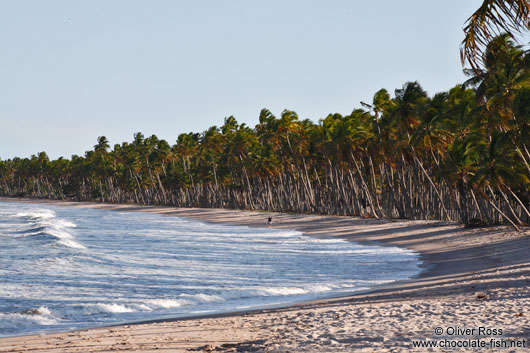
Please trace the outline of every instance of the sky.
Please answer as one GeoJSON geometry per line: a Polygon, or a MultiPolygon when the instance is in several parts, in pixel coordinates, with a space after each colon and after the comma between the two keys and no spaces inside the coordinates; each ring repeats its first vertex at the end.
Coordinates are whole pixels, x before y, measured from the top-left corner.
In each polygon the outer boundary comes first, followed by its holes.
{"type": "Polygon", "coordinates": [[[295,110],[301,119],[308,118],[316,122],[331,113],[349,114],[353,109],[361,107],[360,101],[371,102],[375,92],[384,87],[391,93],[408,81],[418,81],[430,95],[447,90],[464,81],[459,53],[465,21],[480,4],[482,0],[382,0],[378,1],[324,0],[284,0],[280,1],[220,0],[89,0],[2,0],[0,7],[0,158],[27,157],[44,150],[52,158],[82,155],[96,144],[98,136],[106,135],[111,145],[132,140],[134,132],[142,132],[145,136],[156,135],[173,145],[180,133],[201,132],[214,125],[221,126],[225,117],[232,115],[240,122],[253,127],[258,123],[259,110],[266,108],[278,117],[284,109],[295,110]]]}

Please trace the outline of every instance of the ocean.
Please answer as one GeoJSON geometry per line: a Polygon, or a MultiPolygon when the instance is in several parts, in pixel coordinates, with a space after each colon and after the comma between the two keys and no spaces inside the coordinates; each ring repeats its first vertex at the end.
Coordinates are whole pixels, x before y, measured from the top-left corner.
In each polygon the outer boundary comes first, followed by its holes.
{"type": "Polygon", "coordinates": [[[194,220],[148,213],[79,208],[36,203],[0,202],[0,336],[6,336],[70,330],[154,319],[171,318],[285,305],[291,303],[367,290],[375,286],[409,278],[419,274],[421,263],[417,254],[409,250],[393,247],[367,246],[339,239],[318,239],[305,236],[296,231],[213,224],[194,220]]]}

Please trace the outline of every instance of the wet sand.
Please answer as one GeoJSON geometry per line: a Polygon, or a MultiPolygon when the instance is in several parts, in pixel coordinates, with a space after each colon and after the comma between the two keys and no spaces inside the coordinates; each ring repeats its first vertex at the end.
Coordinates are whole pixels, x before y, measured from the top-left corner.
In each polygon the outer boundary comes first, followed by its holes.
{"type": "MultiPolygon", "coordinates": [[[[45,201],[66,206],[153,213],[199,219],[204,221],[245,225],[253,227],[267,227],[267,217],[273,215],[272,227],[297,230],[309,236],[322,237],[339,237],[356,242],[404,247],[419,252],[425,268],[419,277],[369,292],[338,298],[308,302],[284,308],[218,315],[190,319],[170,320],[42,335],[13,337],[0,339],[0,352],[201,352],[363,352],[458,351],[460,348],[415,348],[413,344],[430,343],[463,346],[462,351],[475,351],[470,344],[501,345],[500,351],[529,351],[530,340],[530,229],[518,234],[505,227],[466,229],[456,224],[432,221],[396,221],[342,217],[288,214],[214,209],[201,209],[45,201]]],[[[489,350],[489,346],[484,346],[477,351],[489,350]]]]}

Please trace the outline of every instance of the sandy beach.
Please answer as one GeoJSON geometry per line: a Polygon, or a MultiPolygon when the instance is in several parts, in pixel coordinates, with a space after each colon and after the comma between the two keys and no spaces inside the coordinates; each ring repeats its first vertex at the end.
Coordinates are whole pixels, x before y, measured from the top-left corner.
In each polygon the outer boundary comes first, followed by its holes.
{"type": "Polygon", "coordinates": [[[272,227],[297,230],[314,237],[339,237],[358,242],[404,247],[419,252],[425,268],[419,277],[366,293],[299,304],[286,308],[218,315],[191,319],[162,321],[31,336],[0,338],[0,352],[211,352],[399,352],[488,351],[492,349],[505,352],[527,351],[530,347],[530,229],[518,234],[505,227],[464,229],[461,225],[434,221],[396,221],[327,216],[284,214],[213,209],[201,209],[63,202],[51,201],[57,205],[138,212],[146,212],[199,219],[204,221],[245,225],[253,227],[266,227],[269,213],[273,217],[272,227]],[[428,343],[439,347],[423,347],[417,345],[428,343]]]}

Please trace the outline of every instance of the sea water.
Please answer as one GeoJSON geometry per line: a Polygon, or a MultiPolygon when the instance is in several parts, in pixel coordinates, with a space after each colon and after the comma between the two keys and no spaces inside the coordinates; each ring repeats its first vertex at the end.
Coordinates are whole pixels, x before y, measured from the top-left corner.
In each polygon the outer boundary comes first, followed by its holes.
{"type": "Polygon", "coordinates": [[[194,220],[147,213],[127,212],[12,202],[0,202],[0,335],[4,336],[101,326],[127,322],[265,307],[365,290],[377,285],[409,278],[420,272],[418,255],[411,251],[393,247],[365,246],[335,238],[319,239],[304,236],[297,231],[212,224],[194,220]]]}

